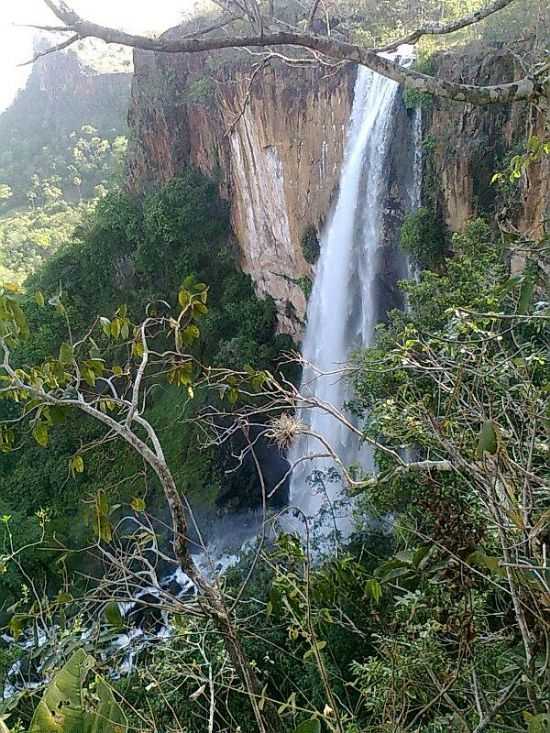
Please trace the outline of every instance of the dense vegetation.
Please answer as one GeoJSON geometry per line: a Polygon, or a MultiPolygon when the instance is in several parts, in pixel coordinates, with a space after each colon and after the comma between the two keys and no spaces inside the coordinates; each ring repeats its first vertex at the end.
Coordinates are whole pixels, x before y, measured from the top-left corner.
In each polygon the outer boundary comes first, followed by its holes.
{"type": "Polygon", "coordinates": [[[121,137],[126,136],[126,123],[130,78],[127,73],[98,74],[83,65],[76,53],[70,52],[47,57],[35,65],[25,88],[19,92],[11,106],[0,115],[0,182],[10,188],[10,197],[0,202],[4,209],[31,205],[35,207],[52,200],[47,190],[49,185],[59,189],[53,200],[63,198],[69,202],[93,197],[95,187],[108,179],[113,166],[111,154],[120,159],[121,137]]]}
{"type": "MultiPolygon", "coordinates": [[[[504,249],[487,224],[479,219],[453,238],[450,257],[438,262],[437,270],[425,269],[418,282],[406,283],[409,311],[393,313],[388,324],[379,330],[377,345],[356,357],[356,413],[366,417],[365,434],[378,442],[379,474],[358,484],[358,530],[352,541],[315,566],[297,537],[281,534],[274,549],[262,551],[260,562],[246,557],[223,580],[227,598],[240,598],[234,621],[261,686],[262,708],[277,703],[283,731],[312,719],[301,731],[317,731],[321,720],[328,730],[427,730],[520,729],[527,722],[531,731],[543,731],[548,717],[546,656],[548,593],[542,550],[548,541],[548,444],[542,415],[548,399],[548,314],[535,257],[520,276],[509,276],[504,249]],[[396,460],[403,451],[414,452],[418,469],[409,470],[396,460]]],[[[214,623],[178,612],[172,609],[172,637],[150,644],[139,667],[117,685],[131,725],[141,730],[203,730],[209,707],[206,696],[214,693],[214,719],[219,725],[253,732],[257,728],[214,623]]],[[[95,249],[108,234],[163,221],[165,236],[183,231],[163,216],[166,204],[185,194],[193,212],[199,200],[205,215],[188,242],[197,242],[202,230],[216,253],[216,227],[208,201],[209,185],[191,173],[139,207],[118,197],[115,209],[126,213],[113,224],[112,198],[105,200],[96,223],[102,237],[81,242],[77,262],[88,247],[95,249]]],[[[180,247],[181,262],[200,278],[209,273],[215,289],[224,285],[201,247],[180,247]]],[[[47,271],[32,284],[45,286],[71,263],[71,249],[49,262],[47,271]]],[[[65,633],[54,643],[69,651],[81,623],[80,616],[67,621],[68,601],[65,633]]],[[[145,293],[159,294],[143,260],[136,258],[145,293]]],[[[108,614],[100,646],[126,621],[108,614]]],[[[210,342],[205,328],[206,352],[215,362],[218,338],[210,342]]],[[[78,300],[67,293],[68,309],[78,318],[78,300]]],[[[86,454],[86,480],[92,481],[96,467],[86,454]]],[[[32,619],[23,600],[17,607],[26,625],[32,619]]],[[[155,512],[149,504],[135,505],[137,512],[155,512]]],[[[52,624],[60,612],[55,603],[49,612],[52,624]]],[[[112,284],[93,301],[99,306],[112,284]]],[[[247,284],[244,275],[225,276],[247,284]]],[[[228,256],[221,245],[217,256],[228,256]]],[[[27,714],[22,700],[19,715],[27,714]]]]}
{"type": "MultiPolygon", "coordinates": [[[[281,351],[290,345],[286,338],[275,336],[275,309],[272,300],[257,300],[249,278],[238,271],[236,257],[229,240],[226,206],[218,199],[214,185],[190,170],[185,175],[141,201],[119,191],[107,195],[67,243],[27,283],[26,307],[33,334],[32,341],[21,344],[16,357],[21,366],[56,352],[67,337],[66,317],[74,334],[84,334],[90,324],[90,313],[114,314],[123,303],[130,319],[143,318],[148,302],[172,301],[185,277],[208,283],[210,307],[201,324],[202,338],[197,357],[214,366],[270,368],[281,351]],[[63,314],[52,307],[46,310],[33,301],[35,292],[44,293],[53,303],[63,301],[63,314]]],[[[84,545],[91,530],[87,518],[92,510],[87,501],[101,489],[108,489],[113,500],[148,494],[138,459],[118,446],[102,446],[86,454],[86,472],[73,481],[68,474],[69,462],[82,444],[94,444],[101,434],[93,423],[76,417],[50,431],[47,451],[22,432],[20,450],[2,457],[3,473],[0,513],[11,516],[10,529],[25,544],[41,532],[34,514],[38,508],[48,512],[48,537],[74,548],[84,545]]],[[[196,506],[211,507],[220,495],[224,459],[213,451],[200,451],[198,428],[188,423],[202,404],[198,394],[192,404],[167,383],[157,387],[149,416],[162,437],[165,452],[178,481],[196,506]]],[[[4,612],[18,592],[21,576],[13,569],[1,577],[4,612]]],[[[41,550],[27,558],[35,575],[50,562],[51,555],[41,550]]],[[[246,481],[243,470],[235,483],[243,492],[246,481]]],[[[256,497],[244,496],[245,501],[253,505],[256,497]]],[[[149,490],[148,501],[154,506],[156,500],[149,490]]]]}

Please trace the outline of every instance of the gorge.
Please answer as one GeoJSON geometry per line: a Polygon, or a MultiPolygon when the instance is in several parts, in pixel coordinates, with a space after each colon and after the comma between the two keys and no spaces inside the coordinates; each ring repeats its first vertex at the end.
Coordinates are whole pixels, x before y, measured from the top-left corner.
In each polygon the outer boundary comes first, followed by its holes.
{"type": "MultiPolygon", "coordinates": [[[[525,10],[523,0],[470,1],[493,17],[483,26],[455,0],[382,4],[369,0],[311,2],[231,0],[154,38],[123,36],[134,48],[134,71],[101,74],[66,52],[37,59],[27,88],[0,119],[0,397],[0,733],[168,733],[356,733],[360,731],[494,733],[503,730],[545,731],[548,713],[548,409],[550,140],[545,98],[484,107],[449,99],[448,89],[490,88],[543,74],[547,61],[540,37],[547,10],[536,0],[525,10]],[[371,71],[373,57],[398,60],[404,85],[371,71]],[[440,99],[407,82],[420,73],[445,92],[440,99]],[[280,47],[289,24],[309,44],[280,47]],[[243,49],[233,40],[247,29],[259,36],[243,49]],[[401,27],[415,46],[397,44],[401,27]],[[131,85],[127,125],[121,114],[131,85]]],[[[66,3],[47,1],[61,21],[110,42],[121,33],[79,20],[66,3]]]]}

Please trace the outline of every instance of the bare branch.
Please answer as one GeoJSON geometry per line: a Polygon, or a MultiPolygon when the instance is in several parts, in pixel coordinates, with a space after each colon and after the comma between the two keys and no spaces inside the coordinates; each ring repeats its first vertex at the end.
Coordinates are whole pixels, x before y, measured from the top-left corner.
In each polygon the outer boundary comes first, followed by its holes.
{"type": "Polygon", "coordinates": [[[492,708],[473,731],[473,733],[482,733],[490,724],[501,708],[504,706],[511,696],[516,688],[522,677],[523,672],[519,672],[505,690],[502,693],[500,697],[492,708]]]}
{"type": "Polygon", "coordinates": [[[429,22],[412,32],[376,50],[380,52],[388,52],[396,50],[401,45],[407,44],[414,45],[425,35],[447,35],[475,24],[508,6],[516,0],[493,0],[487,6],[465,16],[459,19],[446,22],[429,22]]]}
{"type": "Polygon", "coordinates": [[[18,65],[19,67],[23,67],[35,63],[39,59],[55,52],[63,50],[67,48],[80,39],[80,35],[76,34],[71,36],[65,40],[41,52],[37,52],[30,60],[18,65]]]}
{"type": "Polygon", "coordinates": [[[317,11],[320,4],[320,0],[315,0],[312,6],[309,17],[308,22],[308,28],[310,31],[313,27],[314,22],[317,11]]]}
{"type": "Polygon", "coordinates": [[[50,10],[65,24],[70,25],[80,22],[81,19],[79,15],[62,0],[44,0],[45,3],[50,10]]]}
{"type": "Polygon", "coordinates": [[[60,9],[50,0],[46,1],[60,20],[67,23],[67,30],[72,31],[80,38],[95,37],[109,43],[124,45],[139,49],[164,53],[194,53],[229,48],[283,46],[297,46],[314,50],[334,60],[352,62],[365,66],[381,75],[417,91],[477,105],[505,103],[532,99],[544,93],[545,80],[529,75],[517,81],[497,85],[479,86],[448,81],[425,75],[414,70],[402,67],[395,61],[379,56],[376,51],[329,37],[295,31],[262,32],[247,36],[227,36],[212,38],[188,38],[172,39],[164,37],[156,38],[131,34],[81,19],[64,5],[60,9]]]}

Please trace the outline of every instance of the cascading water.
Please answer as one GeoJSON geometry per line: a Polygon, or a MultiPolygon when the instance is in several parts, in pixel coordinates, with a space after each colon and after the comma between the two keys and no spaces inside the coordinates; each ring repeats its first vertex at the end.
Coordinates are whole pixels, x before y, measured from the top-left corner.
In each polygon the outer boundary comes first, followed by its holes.
{"type": "MultiPolygon", "coordinates": [[[[384,244],[384,209],[390,186],[388,163],[392,138],[394,110],[399,88],[397,84],[360,66],[358,73],[345,157],[336,205],[321,241],[321,251],[309,304],[302,353],[305,364],[300,391],[305,398],[311,397],[344,413],[350,393],[345,367],[353,350],[371,345],[380,307],[377,282],[382,264],[380,249],[384,244]]],[[[323,507],[328,504],[328,523],[345,535],[352,526],[349,506],[340,513],[337,505],[342,496],[341,482],[327,480],[327,469],[340,467],[329,454],[336,453],[342,466],[359,465],[365,470],[372,469],[372,455],[348,428],[327,411],[303,404],[297,416],[306,429],[291,447],[288,458],[293,470],[290,488],[290,503],[308,517],[318,518],[323,507]],[[316,475],[322,479],[312,482],[309,478],[316,475]]],[[[408,208],[417,206],[417,182],[409,184],[408,208]]],[[[401,272],[405,278],[408,268],[403,256],[401,272]]],[[[347,413],[350,422],[354,419],[347,413]]]]}

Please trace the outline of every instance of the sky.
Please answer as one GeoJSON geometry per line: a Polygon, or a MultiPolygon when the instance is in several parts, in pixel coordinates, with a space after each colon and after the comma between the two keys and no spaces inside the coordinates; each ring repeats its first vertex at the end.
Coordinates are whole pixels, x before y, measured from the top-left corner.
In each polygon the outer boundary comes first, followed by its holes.
{"type": "MultiPolygon", "coordinates": [[[[17,69],[17,65],[29,60],[32,55],[33,30],[17,28],[14,24],[57,24],[58,22],[42,0],[0,0],[0,111],[9,105],[13,99],[17,90],[25,83],[30,67],[17,69]]],[[[183,13],[193,8],[194,0],[70,0],[69,4],[81,15],[85,18],[133,32],[159,32],[177,23],[181,18],[183,13]]]]}

